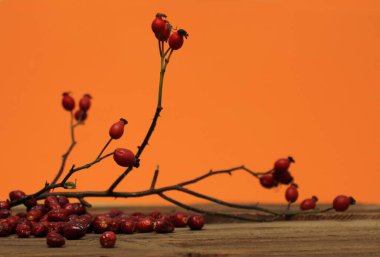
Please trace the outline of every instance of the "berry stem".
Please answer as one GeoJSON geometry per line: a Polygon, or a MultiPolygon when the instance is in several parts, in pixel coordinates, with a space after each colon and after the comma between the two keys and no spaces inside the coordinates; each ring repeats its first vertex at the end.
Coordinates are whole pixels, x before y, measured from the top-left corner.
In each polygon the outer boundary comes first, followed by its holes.
{"type": "Polygon", "coordinates": [[[156,184],[159,173],[159,165],[157,165],[157,167],[154,173],[153,179],[152,180],[150,189],[152,189],[150,190],[154,189],[156,184]]]}
{"type": "Polygon", "coordinates": [[[103,153],[109,145],[113,139],[111,138],[110,138],[105,145],[101,151],[96,158],[96,160],[100,158],[101,157],[103,153]]]}
{"type": "Polygon", "coordinates": [[[62,156],[62,160],[60,168],[55,177],[50,184],[54,184],[58,181],[61,176],[63,172],[68,158],[71,152],[75,146],[76,144],[75,135],[74,119],[74,115],[72,111],[69,113],[71,114],[70,123],[71,141],[71,143],[68,149],[62,156]]]}

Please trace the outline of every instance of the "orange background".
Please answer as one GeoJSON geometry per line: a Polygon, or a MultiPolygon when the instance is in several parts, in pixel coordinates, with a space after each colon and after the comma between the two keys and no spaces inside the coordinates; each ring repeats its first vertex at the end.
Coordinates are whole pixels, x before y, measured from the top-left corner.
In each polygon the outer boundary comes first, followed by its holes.
{"type": "MultiPolygon", "coordinates": [[[[67,164],[85,164],[93,159],[107,140],[109,126],[123,116],[129,120],[126,136],[112,144],[112,148],[127,147],[135,150],[147,131],[155,109],[159,74],[159,60],[157,43],[150,27],[155,13],[159,11],[167,14],[174,25],[185,28],[191,34],[182,49],[174,54],[168,68],[165,80],[162,117],[150,145],[143,154],[141,168],[133,171],[118,189],[127,191],[145,189],[149,186],[156,165],[160,163],[161,171],[157,186],[164,186],[192,178],[212,169],[227,168],[244,164],[255,170],[269,170],[277,158],[293,155],[297,162],[291,169],[300,187],[301,198],[318,195],[321,201],[328,202],[338,193],[351,194],[361,203],[380,203],[378,182],[380,178],[379,160],[380,130],[379,77],[380,59],[380,1],[282,1],[278,0],[232,1],[201,0],[195,1],[115,1],[95,0],[29,1],[1,0],[0,5],[0,80],[1,198],[5,198],[11,189],[22,189],[30,193],[40,188],[46,180],[51,180],[59,166],[61,155],[69,145],[69,114],[61,108],[61,92],[72,91],[77,100],[85,93],[91,93],[94,97],[87,124],[77,129],[78,144],[67,164]]],[[[245,202],[283,202],[283,188],[272,190],[262,189],[254,178],[242,173],[216,177],[191,187],[201,192],[230,201],[245,202]]],[[[105,189],[123,170],[110,158],[93,168],[75,175],[80,190],[105,189]]],[[[127,200],[134,204],[160,204],[166,202],[156,197],[127,200]]],[[[180,194],[170,194],[186,202],[200,201],[180,194]]],[[[125,200],[99,199],[101,203],[125,203],[125,200]]]]}

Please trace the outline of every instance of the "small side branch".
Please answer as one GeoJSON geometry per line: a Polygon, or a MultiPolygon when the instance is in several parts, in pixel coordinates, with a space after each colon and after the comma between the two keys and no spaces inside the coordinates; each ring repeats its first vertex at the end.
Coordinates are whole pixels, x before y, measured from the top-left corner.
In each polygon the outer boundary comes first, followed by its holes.
{"type": "Polygon", "coordinates": [[[150,189],[153,190],[155,187],[159,173],[159,167],[158,164],[156,169],[152,180],[150,189]]]}

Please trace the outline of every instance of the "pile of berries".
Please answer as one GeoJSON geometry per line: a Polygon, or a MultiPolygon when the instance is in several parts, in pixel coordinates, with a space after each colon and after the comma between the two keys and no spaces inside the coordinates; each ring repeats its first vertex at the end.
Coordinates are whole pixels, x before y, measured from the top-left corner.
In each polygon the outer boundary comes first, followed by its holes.
{"type": "MultiPolygon", "coordinates": [[[[173,233],[176,227],[188,227],[192,230],[201,230],[204,225],[204,216],[196,214],[190,214],[183,212],[177,212],[171,215],[162,213],[158,211],[154,211],[147,215],[139,212],[128,214],[118,210],[112,210],[107,213],[94,215],[89,213],[81,203],[70,203],[68,198],[64,196],[48,196],[45,200],[43,205],[33,200],[24,202],[27,208],[27,212],[18,213],[13,216],[10,211],[8,201],[0,201],[0,237],[4,237],[15,233],[19,238],[27,238],[31,236],[38,237],[46,237],[47,245],[51,247],[62,247],[65,243],[65,239],[70,240],[74,240],[82,238],[88,233],[92,233],[101,234],[100,239],[100,244],[104,247],[114,247],[116,240],[116,234],[123,233],[123,234],[144,233],[154,232],[159,233],[173,233]]],[[[16,200],[25,197],[25,193],[19,190],[10,192],[10,200],[16,200]]]]}

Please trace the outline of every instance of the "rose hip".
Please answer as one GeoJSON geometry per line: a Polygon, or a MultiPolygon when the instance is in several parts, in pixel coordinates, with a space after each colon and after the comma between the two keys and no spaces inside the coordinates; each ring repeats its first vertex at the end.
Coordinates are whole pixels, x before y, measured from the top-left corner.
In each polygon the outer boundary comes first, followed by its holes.
{"type": "Polygon", "coordinates": [[[31,227],[29,225],[25,224],[18,224],[16,228],[16,233],[18,236],[18,237],[22,238],[26,238],[30,236],[31,232],[31,227]]]}
{"type": "Polygon", "coordinates": [[[58,201],[58,198],[55,196],[48,196],[45,200],[45,207],[49,210],[56,209],[60,209],[61,207],[58,201]]]}
{"type": "Polygon", "coordinates": [[[8,201],[0,201],[0,209],[10,209],[10,206],[8,201]]]}
{"type": "Polygon", "coordinates": [[[61,207],[64,207],[68,202],[69,204],[69,200],[66,196],[62,196],[58,195],[57,198],[58,202],[61,207]]]}
{"type": "Polygon", "coordinates": [[[13,190],[15,191],[11,191],[9,194],[9,199],[12,201],[14,201],[22,198],[26,196],[26,195],[23,191],[19,190],[13,190]]]}
{"type": "Polygon", "coordinates": [[[261,176],[260,177],[260,183],[263,187],[268,188],[276,187],[278,184],[278,182],[274,179],[272,174],[265,174],[261,176]]]}
{"type": "Polygon", "coordinates": [[[1,221],[0,224],[0,237],[5,237],[9,235],[12,231],[12,229],[8,223],[9,222],[4,221],[1,221]]]}
{"type": "Polygon", "coordinates": [[[47,227],[42,223],[32,223],[32,234],[36,237],[44,237],[46,235],[47,231],[47,227]]]}
{"type": "Polygon", "coordinates": [[[87,228],[82,222],[74,221],[70,221],[65,224],[63,228],[63,234],[66,239],[71,240],[76,240],[82,238],[86,233],[87,228]]]}
{"type": "Polygon", "coordinates": [[[51,221],[68,221],[68,210],[64,209],[54,209],[48,212],[48,220],[51,221]]]}
{"type": "Polygon", "coordinates": [[[152,30],[156,36],[157,38],[157,34],[162,34],[162,33],[165,29],[165,25],[166,21],[162,18],[166,18],[166,15],[161,13],[157,13],[155,19],[153,21],[151,26],[152,30]]]}
{"type": "Polygon", "coordinates": [[[298,191],[297,186],[296,184],[292,184],[292,185],[288,187],[285,193],[285,197],[288,202],[292,203],[297,201],[299,193],[298,195],[298,191]]]}
{"type": "Polygon", "coordinates": [[[135,163],[135,157],[133,152],[127,149],[123,148],[117,148],[114,153],[113,156],[114,159],[117,164],[123,167],[130,167],[134,165],[135,163]]]}
{"type": "Polygon", "coordinates": [[[285,184],[290,184],[294,180],[290,172],[288,171],[279,171],[275,170],[273,173],[273,178],[280,183],[285,184]]]}
{"type": "Polygon", "coordinates": [[[99,234],[103,233],[108,230],[109,223],[111,222],[110,218],[108,219],[95,219],[92,224],[92,228],[95,233],[99,234]]]}
{"type": "Polygon", "coordinates": [[[287,171],[290,165],[290,164],[295,162],[293,158],[291,157],[287,157],[289,158],[282,158],[278,160],[274,163],[274,171],[278,171],[283,172],[287,171]]]}
{"type": "Polygon", "coordinates": [[[101,246],[105,248],[110,248],[114,247],[114,246],[116,242],[116,234],[114,232],[108,231],[102,234],[99,239],[101,246]]]}
{"type": "Polygon", "coordinates": [[[137,230],[142,233],[145,233],[154,231],[154,221],[152,217],[142,217],[144,218],[140,218],[137,223],[137,230]]]}
{"type": "Polygon", "coordinates": [[[9,217],[10,215],[10,210],[6,209],[0,209],[0,219],[4,219],[9,217]]]}
{"type": "Polygon", "coordinates": [[[80,108],[80,110],[84,111],[85,112],[90,109],[91,103],[91,99],[92,99],[91,95],[87,94],[85,94],[80,100],[79,104],[80,108]]]}
{"type": "Polygon", "coordinates": [[[174,226],[169,220],[165,219],[159,219],[157,220],[156,221],[155,228],[154,228],[157,233],[171,233],[173,232],[175,228],[174,226]]]}
{"type": "Polygon", "coordinates": [[[65,110],[70,111],[72,111],[75,107],[75,101],[70,95],[68,92],[65,92],[64,94],[63,92],[62,105],[63,106],[65,110]]]}
{"type": "Polygon", "coordinates": [[[123,136],[124,131],[124,127],[127,123],[128,125],[128,121],[122,118],[117,122],[112,125],[109,131],[109,134],[112,139],[118,139],[123,136]]]}
{"type": "Polygon", "coordinates": [[[311,197],[313,198],[303,200],[300,205],[300,209],[303,210],[310,210],[315,209],[316,205],[316,203],[318,200],[319,199],[315,196],[311,197]]]}
{"type": "Polygon", "coordinates": [[[346,211],[349,207],[351,205],[355,204],[356,202],[354,198],[353,197],[349,197],[344,195],[340,195],[336,197],[333,202],[333,208],[338,212],[342,212],[346,211]]]}
{"type": "Polygon", "coordinates": [[[87,119],[87,115],[88,116],[86,111],[81,110],[77,110],[74,115],[76,121],[77,120],[79,122],[85,121],[87,119]]]}
{"type": "Polygon", "coordinates": [[[65,239],[61,235],[56,232],[52,231],[53,232],[49,232],[46,238],[47,245],[50,247],[60,247],[64,245],[65,243],[65,239]]]}
{"type": "Polygon", "coordinates": [[[79,203],[69,203],[62,207],[68,211],[68,215],[74,214],[78,215],[82,215],[86,213],[86,207],[83,205],[79,203]]]}
{"type": "Polygon", "coordinates": [[[184,212],[178,211],[180,212],[177,212],[171,216],[171,219],[175,227],[186,227],[187,225],[188,218],[188,214],[184,212]]]}
{"type": "Polygon", "coordinates": [[[171,34],[168,41],[169,45],[171,49],[176,50],[180,49],[182,47],[183,43],[184,42],[183,37],[187,38],[188,37],[188,33],[184,30],[183,29],[179,29],[179,30],[171,34]]]}
{"type": "Polygon", "coordinates": [[[120,229],[122,233],[129,234],[133,234],[136,230],[136,224],[137,222],[131,219],[127,219],[127,220],[121,222],[120,229]]]}
{"type": "Polygon", "coordinates": [[[43,217],[44,213],[42,210],[38,209],[31,209],[27,214],[26,219],[30,221],[38,221],[43,217]]]}
{"type": "Polygon", "coordinates": [[[205,222],[204,217],[204,216],[196,214],[195,215],[191,215],[188,220],[187,224],[190,228],[192,230],[201,230],[203,227],[205,222]]]}

